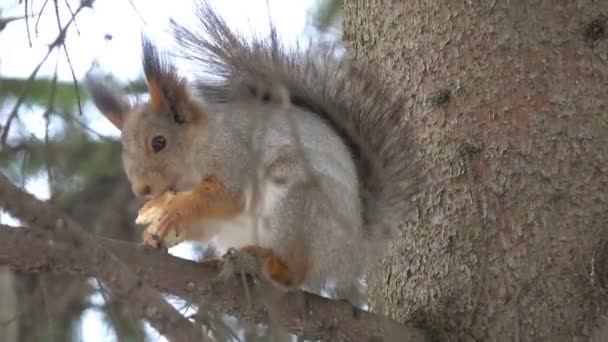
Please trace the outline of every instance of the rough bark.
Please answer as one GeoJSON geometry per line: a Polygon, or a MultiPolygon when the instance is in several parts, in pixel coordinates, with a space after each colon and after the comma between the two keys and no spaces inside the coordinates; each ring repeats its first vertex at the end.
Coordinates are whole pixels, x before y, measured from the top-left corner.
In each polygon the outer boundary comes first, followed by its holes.
{"type": "Polygon", "coordinates": [[[463,340],[524,341],[587,339],[604,320],[600,316],[607,314],[608,304],[605,296],[608,211],[608,22],[608,0],[475,2],[428,0],[416,1],[358,0],[345,3],[344,31],[351,56],[376,65],[382,76],[402,89],[411,100],[403,115],[416,126],[417,140],[433,180],[419,200],[419,211],[407,219],[403,233],[370,279],[370,297],[373,309],[403,321],[414,321],[435,331],[438,337],[463,340]]]}

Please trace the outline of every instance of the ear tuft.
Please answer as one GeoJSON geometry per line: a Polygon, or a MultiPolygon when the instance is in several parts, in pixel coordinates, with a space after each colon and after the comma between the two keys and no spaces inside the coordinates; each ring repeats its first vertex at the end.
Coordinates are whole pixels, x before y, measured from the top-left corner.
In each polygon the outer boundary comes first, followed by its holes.
{"type": "Polygon", "coordinates": [[[194,116],[200,113],[190,111],[190,95],[187,88],[185,79],[179,76],[175,67],[166,55],[161,55],[156,47],[152,42],[142,35],[143,66],[148,85],[150,97],[150,104],[155,112],[159,113],[170,114],[174,121],[179,124],[197,120],[194,116]]]}
{"type": "Polygon", "coordinates": [[[113,80],[109,78],[103,78],[99,76],[93,76],[90,72],[85,76],[84,85],[96,106],[105,117],[120,130],[122,130],[126,115],[131,110],[131,106],[125,94],[120,91],[121,87],[113,80]]]}

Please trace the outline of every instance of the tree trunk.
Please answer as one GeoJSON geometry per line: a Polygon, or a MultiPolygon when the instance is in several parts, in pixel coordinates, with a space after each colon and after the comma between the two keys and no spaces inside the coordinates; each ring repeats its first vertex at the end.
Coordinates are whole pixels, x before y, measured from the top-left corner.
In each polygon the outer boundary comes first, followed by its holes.
{"type": "Polygon", "coordinates": [[[14,286],[13,273],[8,267],[0,266],[0,336],[2,336],[2,340],[8,342],[17,342],[18,340],[19,309],[14,286]]]}
{"type": "Polygon", "coordinates": [[[374,64],[383,78],[401,88],[410,101],[403,115],[411,121],[431,180],[419,200],[418,212],[407,219],[403,233],[370,280],[371,308],[403,321],[417,322],[443,339],[498,341],[570,341],[591,336],[604,322],[608,307],[605,293],[608,279],[608,63],[608,1],[590,0],[566,1],[498,1],[478,2],[426,0],[358,0],[345,3],[344,35],[352,57],[374,64]]]}

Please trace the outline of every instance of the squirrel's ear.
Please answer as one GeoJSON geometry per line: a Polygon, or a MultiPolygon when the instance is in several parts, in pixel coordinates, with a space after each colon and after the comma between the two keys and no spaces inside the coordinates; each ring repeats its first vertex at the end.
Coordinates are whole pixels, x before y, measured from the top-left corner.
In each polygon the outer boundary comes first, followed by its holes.
{"type": "Polygon", "coordinates": [[[131,106],[126,95],[120,92],[121,87],[114,81],[107,79],[103,79],[98,76],[92,76],[90,73],[86,75],[84,82],[87,89],[93,101],[102,114],[121,131],[127,114],[131,110],[131,106]]]}
{"type": "Polygon", "coordinates": [[[155,46],[146,38],[142,35],[143,66],[148,85],[151,105],[153,110],[158,113],[167,113],[171,114],[174,121],[179,124],[187,122],[196,122],[200,120],[202,115],[201,111],[196,109],[191,106],[191,101],[189,92],[187,88],[185,79],[179,76],[175,67],[165,56],[161,56],[155,46]]]}

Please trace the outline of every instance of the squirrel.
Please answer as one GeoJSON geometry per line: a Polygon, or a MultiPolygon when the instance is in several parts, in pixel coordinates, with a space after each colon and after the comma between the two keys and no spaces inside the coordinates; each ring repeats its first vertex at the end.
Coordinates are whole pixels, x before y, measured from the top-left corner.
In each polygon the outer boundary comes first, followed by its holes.
{"type": "Polygon", "coordinates": [[[155,247],[189,241],[205,243],[214,239],[220,246],[240,250],[262,258],[263,275],[283,290],[347,282],[359,279],[388,247],[406,213],[411,210],[422,179],[410,128],[404,115],[405,103],[398,91],[379,80],[370,67],[338,55],[339,43],[290,48],[278,42],[274,26],[267,37],[247,38],[236,32],[203,0],[196,5],[197,30],[172,22],[173,35],[185,60],[193,64],[197,74],[186,77],[178,72],[174,61],[142,35],[142,60],[150,101],[133,106],[115,82],[87,74],[85,84],[97,108],[121,131],[123,165],[135,196],[151,199],[140,211],[138,222],[155,224],[144,236],[145,244],[155,247]]]}

